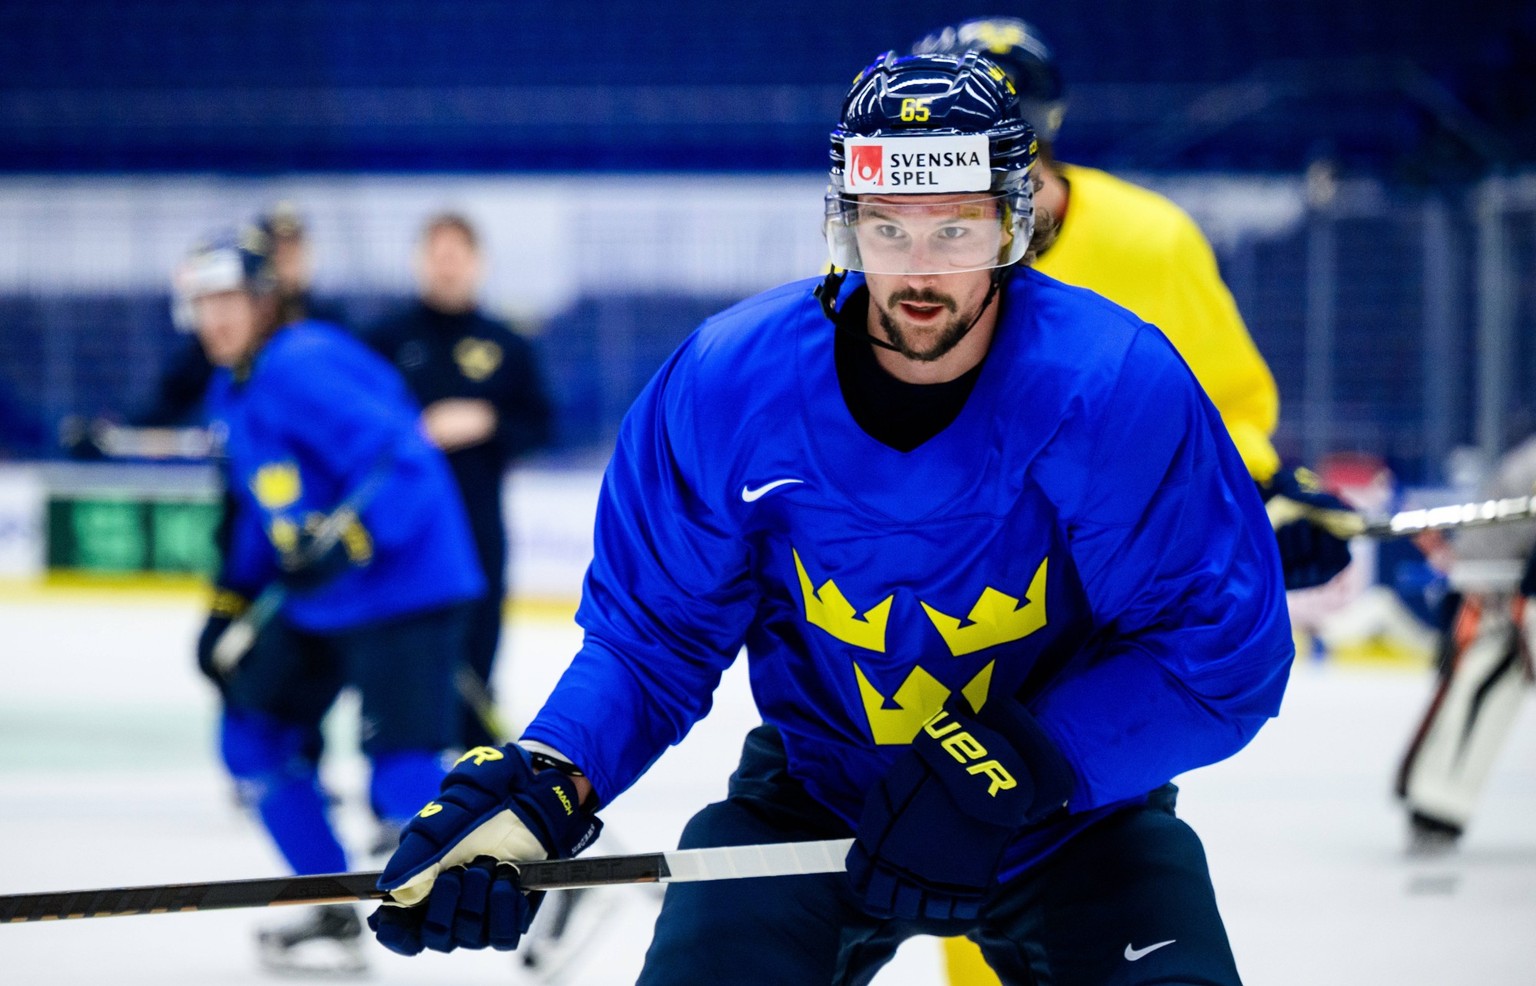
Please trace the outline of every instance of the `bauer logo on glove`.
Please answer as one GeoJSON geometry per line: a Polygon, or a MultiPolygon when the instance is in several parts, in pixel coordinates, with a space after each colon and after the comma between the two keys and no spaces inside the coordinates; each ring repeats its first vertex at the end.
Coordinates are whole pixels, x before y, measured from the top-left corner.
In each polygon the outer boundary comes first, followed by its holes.
{"type": "Polygon", "coordinates": [[[932,738],[940,740],[940,746],[962,765],[970,763],[965,772],[972,775],[981,774],[990,782],[987,795],[995,797],[999,791],[1011,789],[1017,786],[1017,781],[997,759],[988,757],[988,750],[978,742],[970,731],[965,730],[946,712],[942,710],[922,726],[923,730],[932,738]]]}

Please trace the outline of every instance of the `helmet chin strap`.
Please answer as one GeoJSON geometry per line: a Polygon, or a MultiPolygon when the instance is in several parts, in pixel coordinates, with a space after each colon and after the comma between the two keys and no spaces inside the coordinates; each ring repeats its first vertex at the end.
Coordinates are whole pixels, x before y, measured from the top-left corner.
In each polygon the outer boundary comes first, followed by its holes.
{"type": "MultiPolygon", "coordinates": [[[[906,356],[900,348],[885,340],[875,336],[862,328],[843,327],[838,317],[839,312],[834,306],[848,272],[833,266],[813,294],[820,302],[823,311],[837,330],[849,332],[879,347],[906,356]]],[[[957,344],[972,330],[997,295],[1009,267],[996,267],[991,269],[989,288],[975,316],[955,340],[957,344]]]]}

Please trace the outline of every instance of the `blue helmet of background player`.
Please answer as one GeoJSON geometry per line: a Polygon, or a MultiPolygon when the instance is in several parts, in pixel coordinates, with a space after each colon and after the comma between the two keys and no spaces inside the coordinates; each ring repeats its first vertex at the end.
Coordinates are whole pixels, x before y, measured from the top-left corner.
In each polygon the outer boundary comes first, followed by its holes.
{"type": "Polygon", "coordinates": [[[917,54],[939,53],[957,55],[974,50],[979,51],[1006,70],[1018,91],[1023,114],[1041,139],[1048,142],[1054,141],[1061,125],[1066,104],[1063,78],[1051,49],[1035,27],[1022,19],[1004,17],[975,18],[934,32],[915,42],[912,51],[917,54]]]}
{"type": "Polygon", "coordinates": [[[303,215],[292,202],[284,200],[274,204],[257,218],[256,225],[272,241],[303,238],[307,231],[307,224],[303,215]]]}
{"type": "Polygon", "coordinates": [[[824,229],[834,267],[883,274],[942,274],[1007,267],[1025,258],[1034,229],[1033,174],[1038,149],[1033,131],[1020,114],[1017,92],[1001,68],[975,51],[954,55],[885,55],[859,73],[843,104],[840,121],[831,134],[831,160],[824,229]],[[932,195],[943,195],[944,226],[921,242],[905,234],[907,227],[925,225],[920,217],[936,208],[932,195]]]}
{"type": "Polygon", "coordinates": [[[190,332],[195,328],[194,299],[205,295],[228,291],[242,290],[258,296],[271,294],[277,289],[271,256],[271,238],[260,225],[248,225],[218,231],[197,241],[173,275],[173,313],[176,326],[181,330],[190,332]]]}

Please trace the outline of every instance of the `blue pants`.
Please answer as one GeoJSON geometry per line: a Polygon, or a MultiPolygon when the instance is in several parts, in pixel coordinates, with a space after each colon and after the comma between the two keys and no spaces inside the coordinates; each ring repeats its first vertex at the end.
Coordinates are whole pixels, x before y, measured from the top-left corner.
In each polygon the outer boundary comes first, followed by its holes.
{"type": "MultiPolygon", "coordinates": [[[[1147,804],[1117,812],[1083,831],[1044,862],[997,889],[975,922],[883,920],[867,915],[841,874],[670,884],[638,986],[729,984],[822,984],[856,986],[869,983],[902,941],[915,935],[967,935],[976,941],[1004,984],[1048,986],[1237,986],[1240,982],[1216,904],[1202,847],[1194,832],[1173,814],[1174,790],[1171,785],[1151,795],[1147,804]]],[[[683,848],[849,837],[848,825],[813,800],[787,772],[782,744],[773,727],[761,726],[750,733],[726,800],[706,807],[689,822],[680,841],[683,848]]]]}
{"type": "Polygon", "coordinates": [[[346,855],[329,821],[325,796],[318,782],[322,747],[321,720],[345,685],[355,686],[361,694],[361,745],[371,761],[370,804],[378,819],[401,826],[437,793],[442,773],[441,755],[459,736],[459,703],[452,684],[453,671],[463,659],[467,608],[454,606],[338,633],[322,635],[301,631],[279,620],[265,628],[228,683],[220,746],[225,765],[257,810],[271,837],[296,873],[326,873],[346,870],[346,855]]]}
{"type": "Polygon", "coordinates": [[[459,701],[451,679],[456,665],[464,660],[469,604],[461,604],[344,631],[322,635],[297,629],[277,618],[264,629],[230,681],[225,695],[231,708],[259,713],[312,731],[315,756],[319,756],[319,724],[345,685],[353,686],[361,693],[362,749],[371,756],[402,750],[442,751],[456,745],[459,737],[459,701]]]}

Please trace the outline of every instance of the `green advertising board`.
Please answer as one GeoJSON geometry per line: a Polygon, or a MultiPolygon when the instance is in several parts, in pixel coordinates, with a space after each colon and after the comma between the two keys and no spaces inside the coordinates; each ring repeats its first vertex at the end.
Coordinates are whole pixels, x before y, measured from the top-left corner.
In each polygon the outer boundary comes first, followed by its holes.
{"type": "Polygon", "coordinates": [[[72,496],[51,495],[48,507],[47,567],[107,574],[156,573],[177,574],[213,574],[219,561],[214,536],[220,517],[220,504],[208,499],[153,499],[138,495],[100,493],[72,496]]]}

